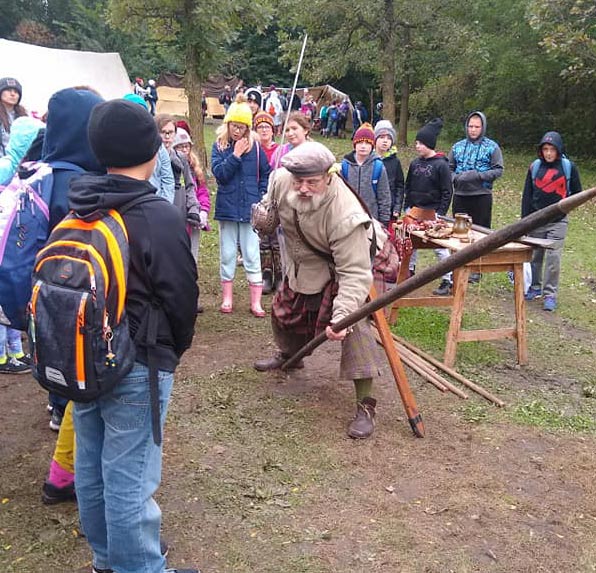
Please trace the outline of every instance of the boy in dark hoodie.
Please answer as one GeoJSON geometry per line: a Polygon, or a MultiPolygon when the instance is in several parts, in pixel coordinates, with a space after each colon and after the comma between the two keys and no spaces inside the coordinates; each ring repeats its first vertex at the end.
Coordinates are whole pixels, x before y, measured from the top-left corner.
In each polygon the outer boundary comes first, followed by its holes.
{"type": "MultiPolygon", "coordinates": [[[[450,205],[452,194],[451,176],[447,159],[444,153],[435,151],[437,137],[442,128],[443,123],[441,119],[435,118],[421,128],[416,135],[415,147],[418,157],[410,164],[405,184],[405,198],[404,202],[406,210],[415,207],[435,210],[438,215],[445,215],[450,205]]],[[[452,286],[452,273],[445,274],[439,287],[432,292],[436,295],[445,296],[450,294],[452,286]]],[[[439,260],[443,260],[450,254],[448,249],[433,249],[439,260]]],[[[410,271],[414,272],[416,260],[416,250],[410,260],[410,271]]]]}
{"type": "Polygon", "coordinates": [[[141,571],[198,573],[196,569],[167,569],[160,548],[160,529],[161,513],[153,497],[161,478],[162,441],[154,439],[154,424],[159,424],[162,431],[173,383],[174,371],[181,356],[192,342],[198,297],[196,265],[192,256],[184,221],[176,207],[155,196],[155,189],[148,181],[153,171],[161,140],[152,117],[138,105],[124,100],[114,100],[97,105],[92,111],[88,126],[89,143],[100,164],[107,169],[107,175],[83,175],[72,182],[69,197],[69,208],[83,216],[100,209],[119,209],[131,201],[147,196],[152,198],[128,208],[122,215],[128,233],[130,261],[126,297],[126,306],[131,336],[135,343],[136,361],[132,370],[107,394],[89,403],[75,403],[73,411],[76,439],[75,484],[82,528],[92,549],[94,573],[132,572],[141,571]],[[152,421],[148,362],[150,358],[158,370],[159,418],[152,421]],[[150,308],[157,309],[156,345],[148,350],[146,337],[136,334],[145,330],[142,326],[150,308]]]}
{"type": "MultiPolygon", "coordinates": [[[[558,202],[568,196],[583,191],[576,165],[565,157],[562,137],[557,131],[546,132],[538,146],[538,159],[531,164],[527,174],[522,199],[522,218],[538,210],[558,202]]],[[[526,295],[526,300],[533,300],[544,295],[543,310],[552,311],[556,310],[560,270],[560,262],[568,225],[568,217],[566,215],[531,232],[530,236],[554,240],[552,248],[547,250],[540,248],[534,248],[531,265],[532,269],[532,283],[526,295]]]]}
{"type": "Polygon", "coordinates": [[[396,131],[392,124],[389,120],[379,120],[376,125],[374,130],[375,140],[375,151],[382,160],[387,172],[392,199],[391,212],[393,218],[398,218],[403,210],[404,192],[404,175],[400,160],[397,156],[397,150],[395,145],[396,139],[396,131]]]}

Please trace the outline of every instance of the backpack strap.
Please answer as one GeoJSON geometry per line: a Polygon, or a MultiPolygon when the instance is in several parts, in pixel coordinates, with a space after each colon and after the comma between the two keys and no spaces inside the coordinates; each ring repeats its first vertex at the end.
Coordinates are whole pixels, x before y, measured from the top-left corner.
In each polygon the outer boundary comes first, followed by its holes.
{"type": "Polygon", "coordinates": [[[562,156],[561,161],[566,180],[566,196],[570,196],[570,190],[571,170],[571,162],[566,156],[562,156]]]}
{"type": "Polygon", "coordinates": [[[77,165],[66,161],[52,161],[48,164],[54,169],[59,169],[78,172],[79,173],[83,173],[87,170],[77,165]]]}
{"type": "Polygon", "coordinates": [[[346,160],[344,159],[341,164],[341,172],[342,178],[346,181],[348,177],[348,164],[346,160]]]}
{"type": "Polygon", "coordinates": [[[379,158],[375,158],[373,164],[372,183],[372,187],[376,198],[377,196],[377,191],[378,183],[382,174],[383,165],[383,161],[379,158]]]}
{"type": "MultiPolygon", "coordinates": [[[[162,438],[161,433],[161,415],[159,397],[159,387],[158,368],[156,362],[155,350],[157,345],[157,335],[158,331],[160,306],[155,300],[151,300],[150,304],[146,309],[143,318],[134,338],[134,343],[141,342],[147,347],[147,357],[149,372],[149,383],[152,429],[154,442],[157,446],[161,445],[162,438]]],[[[122,206],[118,211],[122,215],[135,206],[144,203],[156,201],[163,201],[163,199],[153,194],[145,194],[131,200],[122,206]]]]}

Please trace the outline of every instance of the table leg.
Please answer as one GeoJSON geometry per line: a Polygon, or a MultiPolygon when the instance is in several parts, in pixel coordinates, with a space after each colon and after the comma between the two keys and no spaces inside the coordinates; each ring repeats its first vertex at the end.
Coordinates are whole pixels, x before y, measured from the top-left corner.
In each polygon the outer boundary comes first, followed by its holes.
{"type": "Polygon", "coordinates": [[[453,303],[449,329],[446,336],[446,344],[444,358],[444,362],[449,368],[455,365],[457,346],[464,310],[465,296],[468,284],[468,280],[470,273],[469,268],[465,266],[454,270],[453,303]]]}
{"type": "Polygon", "coordinates": [[[514,281],[515,315],[516,323],[517,357],[518,365],[528,365],[527,331],[526,312],[524,293],[523,263],[516,263],[513,265],[514,281]]]}
{"type": "MultiPolygon", "coordinates": [[[[400,269],[397,281],[397,285],[409,278],[409,266],[411,254],[407,254],[404,258],[400,263],[400,269]]],[[[388,322],[392,325],[396,323],[398,316],[398,307],[394,301],[392,306],[388,322]]]]}

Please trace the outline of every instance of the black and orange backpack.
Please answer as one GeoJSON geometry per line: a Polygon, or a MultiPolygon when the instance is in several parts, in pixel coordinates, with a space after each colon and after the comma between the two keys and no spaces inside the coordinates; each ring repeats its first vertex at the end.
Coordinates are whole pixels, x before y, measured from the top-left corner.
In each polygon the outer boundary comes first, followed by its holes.
{"type": "Polygon", "coordinates": [[[128,234],[121,215],[134,205],[155,198],[144,196],[127,203],[121,210],[97,211],[82,218],[72,211],[54,228],[45,247],[37,253],[32,278],[32,294],[29,306],[29,336],[33,361],[33,375],[42,386],[49,391],[77,402],[91,401],[108,392],[132,369],[135,359],[135,346],[130,334],[125,308],[129,262],[128,234]]]}

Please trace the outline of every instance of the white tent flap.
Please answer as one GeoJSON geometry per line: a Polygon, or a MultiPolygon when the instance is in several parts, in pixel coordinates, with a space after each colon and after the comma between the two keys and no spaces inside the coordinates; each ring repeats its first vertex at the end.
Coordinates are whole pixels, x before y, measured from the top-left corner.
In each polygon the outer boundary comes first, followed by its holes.
{"type": "Polygon", "coordinates": [[[105,99],[119,98],[131,91],[131,84],[126,70],[118,53],[102,53],[55,49],[0,39],[0,77],[14,77],[23,85],[22,105],[29,111],[35,111],[41,114],[46,111],[49,99],[55,92],[65,88],[84,85],[93,88],[105,99]]]}

